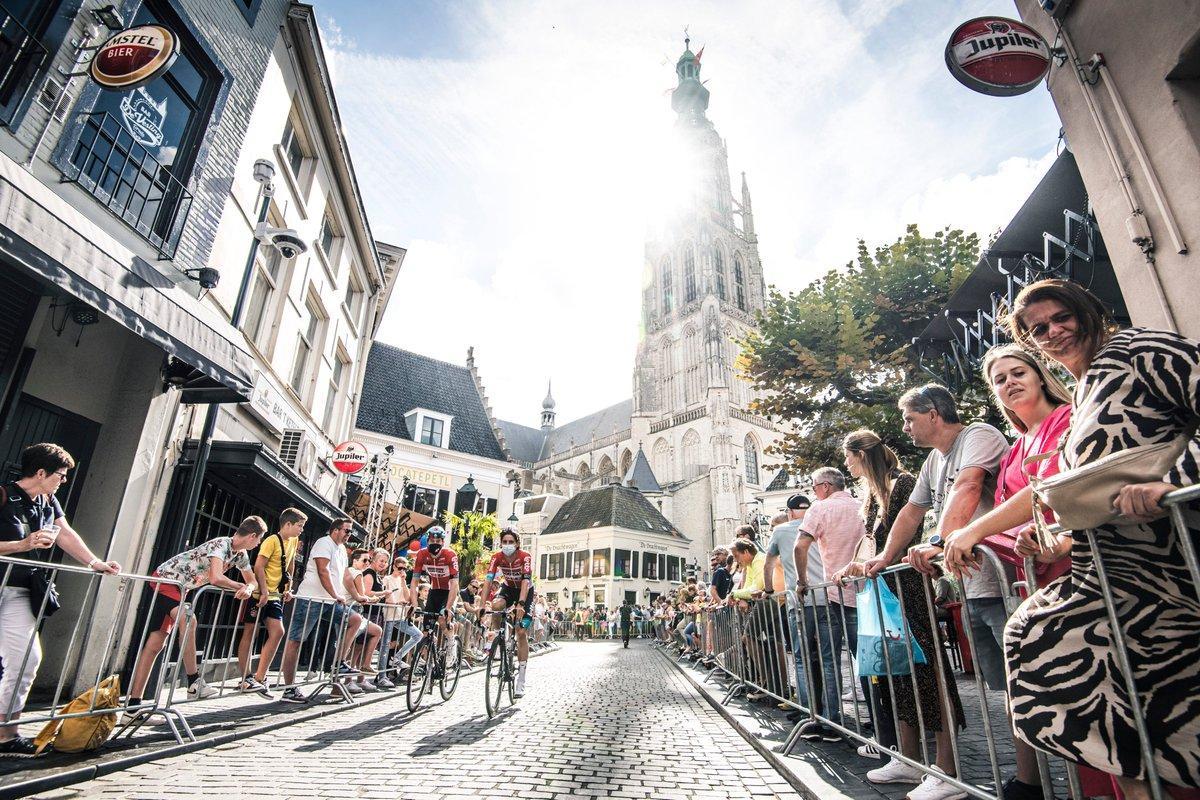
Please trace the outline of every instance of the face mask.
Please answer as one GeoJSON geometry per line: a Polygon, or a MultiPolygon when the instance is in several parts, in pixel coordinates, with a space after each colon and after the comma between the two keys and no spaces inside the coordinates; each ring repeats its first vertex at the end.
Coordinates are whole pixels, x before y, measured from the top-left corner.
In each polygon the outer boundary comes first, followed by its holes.
{"type": "Polygon", "coordinates": [[[438,543],[430,543],[427,548],[431,555],[437,555],[442,548],[442,544],[438,543]]]}
{"type": "Polygon", "coordinates": [[[504,544],[501,548],[502,553],[507,557],[511,557],[515,553],[517,548],[515,544],[504,544]]]}

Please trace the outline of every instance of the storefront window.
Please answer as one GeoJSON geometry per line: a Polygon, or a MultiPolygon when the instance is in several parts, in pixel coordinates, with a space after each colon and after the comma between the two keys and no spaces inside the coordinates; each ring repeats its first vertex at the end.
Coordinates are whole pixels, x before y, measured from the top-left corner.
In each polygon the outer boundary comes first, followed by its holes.
{"type": "Polygon", "coordinates": [[[592,569],[591,573],[593,577],[604,577],[609,575],[610,553],[610,549],[606,549],[594,550],[592,554],[592,569]]]}
{"type": "Polygon", "coordinates": [[[676,556],[667,556],[667,579],[670,581],[680,581],[680,559],[676,556]]]}
{"type": "Polygon", "coordinates": [[[660,579],[660,574],[658,568],[658,559],[656,554],[652,553],[645,553],[644,562],[644,568],[643,577],[647,579],[654,580],[660,579]]]}
{"type": "Polygon", "coordinates": [[[589,553],[586,549],[574,552],[571,577],[578,578],[585,577],[587,574],[589,557],[589,553]]]}
{"type": "Polygon", "coordinates": [[[551,580],[559,579],[564,577],[564,562],[567,554],[559,553],[555,553],[549,555],[546,579],[551,580]]]}

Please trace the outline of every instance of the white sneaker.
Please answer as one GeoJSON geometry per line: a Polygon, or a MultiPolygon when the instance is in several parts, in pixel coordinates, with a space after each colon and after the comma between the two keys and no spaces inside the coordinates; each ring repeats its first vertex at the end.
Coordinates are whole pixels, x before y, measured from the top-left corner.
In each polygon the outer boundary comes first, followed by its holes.
{"type": "Polygon", "coordinates": [[[933,773],[927,774],[919,786],[909,792],[906,796],[906,800],[963,800],[968,794],[946,782],[943,777],[933,773]]]}
{"type": "Polygon", "coordinates": [[[198,678],[187,690],[187,695],[189,699],[207,699],[219,695],[218,689],[207,684],[202,678],[198,678]]]}
{"type": "Polygon", "coordinates": [[[856,699],[861,702],[865,700],[860,689],[856,688],[847,689],[843,694],[841,698],[843,701],[852,702],[856,699]]]}
{"type": "Polygon", "coordinates": [[[352,681],[348,681],[345,685],[346,690],[352,695],[359,695],[364,693],[364,689],[356,682],[352,681]]]}
{"type": "Polygon", "coordinates": [[[864,744],[858,747],[856,752],[861,757],[878,760],[882,758],[882,754],[879,749],[871,745],[864,744]]]}
{"type": "Polygon", "coordinates": [[[524,696],[525,692],[525,682],[523,676],[518,676],[515,681],[514,690],[514,698],[520,698],[524,696]]]}
{"type": "Polygon", "coordinates": [[[910,766],[892,757],[888,763],[881,767],[871,770],[866,773],[867,780],[875,784],[903,783],[920,784],[925,774],[921,770],[910,766]]]}

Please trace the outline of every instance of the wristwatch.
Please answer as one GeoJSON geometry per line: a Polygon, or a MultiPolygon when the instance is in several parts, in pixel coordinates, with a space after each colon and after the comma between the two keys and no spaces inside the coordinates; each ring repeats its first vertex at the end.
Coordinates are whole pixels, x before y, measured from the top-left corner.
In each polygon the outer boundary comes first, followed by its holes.
{"type": "Polygon", "coordinates": [[[939,534],[934,534],[928,539],[927,544],[935,547],[942,548],[944,547],[944,538],[939,534]]]}

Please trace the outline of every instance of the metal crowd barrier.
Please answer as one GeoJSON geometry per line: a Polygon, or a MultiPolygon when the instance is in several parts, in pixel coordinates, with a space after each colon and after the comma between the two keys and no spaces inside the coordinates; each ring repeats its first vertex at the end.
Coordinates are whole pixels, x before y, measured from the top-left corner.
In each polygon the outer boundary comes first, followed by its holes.
{"type": "MultiPolygon", "coordinates": [[[[927,718],[932,702],[937,704],[955,768],[955,777],[937,773],[945,781],[979,800],[1000,800],[1001,775],[1014,764],[998,755],[998,738],[1013,736],[1011,724],[996,724],[988,707],[989,690],[977,663],[974,668],[974,698],[986,745],[987,772],[965,767],[950,685],[961,688],[952,675],[933,599],[933,588],[929,577],[921,575],[924,608],[907,609],[905,592],[899,590],[899,575],[912,567],[901,563],[881,571],[880,576],[897,576],[893,590],[901,608],[903,655],[888,647],[880,648],[886,674],[867,683],[863,702],[856,691],[848,702],[843,700],[844,666],[849,661],[851,682],[857,680],[853,660],[841,656],[856,645],[848,631],[845,597],[869,579],[859,577],[809,586],[804,599],[818,604],[802,606],[792,592],[747,602],[745,607],[723,606],[709,613],[704,629],[704,651],[714,658],[706,680],[724,675],[732,680],[723,704],[742,691],[759,692],[806,714],[808,719],[795,725],[781,751],[789,754],[800,741],[800,728],[808,721],[820,722],[853,741],[865,744],[927,774],[933,772],[927,718]],[[921,698],[911,637],[911,614],[927,614],[935,651],[926,655],[926,663],[934,668],[938,697],[921,698]],[[896,685],[910,680],[916,708],[919,758],[901,754],[896,685]],[[817,690],[826,677],[820,663],[832,660],[835,685],[831,693],[817,690]],[[822,707],[821,695],[837,697],[837,715],[822,707]],[[863,725],[864,705],[875,722],[873,735],[863,725]],[[839,626],[842,634],[836,642],[819,634],[839,626]],[[882,708],[878,688],[886,682],[889,702],[882,708]],[[884,741],[880,734],[890,721],[895,735],[884,741]],[[781,597],[791,605],[786,615],[779,613],[781,597]]],[[[1144,699],[1137,691],[1128,644],[1106,564],[1094,530],[1075,532],[1075,542],[1086,542],[1094,565],[1074,579],[1094,579],[1099,588],[1111,630],[1118,632],[1112,641],[1112,651],[1128,696],[1150,793],[1154,800],[1164,800],[1166,794],[1156,763],[1144,699]]],[[[1200,562],[1187,518],[1196,512],[1184,507],[1200,500],[1200,485],[1171,492],[1162,501],[1171,521],[1172,539],[1195,592],[1200,585],[1200,562]]],[[[1008,617],[1037,586],[1034,559],[1026,559],[1024,583],[1008,581],[1006,565],[984,544],[975,550],[1001,578],[1002,597],[1008,617]]],[[[1053,766],[1045,753],[1037,750],[1037,766],[1045,798],[1052,798],[1055,784],[1065,782],[1071,797],[1080,800],[1083,794],[1076,765],[1055,759],[1053,766]]],[[[957,637],[974,655],[979,653],[971,621],[972,605],[965,596],[961,605],[961,628],[957,637]]],[[[961,693],[965,720],[970,697],[961,693]]],[[[1052,533],[1067,533],[1055,525],[1052,533]]],[[[883,617],[882,603],[875,610],[883,617]]]]}
{"type": "MultiPolygon", "coordinates": [[[[929,704],[937,703],[950,747],[955,776],[936,773],[953,786],[981,800],[1000,800],[1001,770],[1012,766],[997,756],[997,731],[987,704],[988,692],[978,665],[974,670],[975,697],[986,743],[987,775],[964,768],[956,710],[947,687],[953,682],[928,577],[922,576],[924,608],[908,610],[904,592],[892,587],[901,607],[903,655],[888,647],[880,648],[886,674],[876,681],[857,678],[853,659],[846,656],[857,648],[857,637],[850,637],[852,619],[845,602],[868,578],[852,578],[810,586],[802,605],[792,591],[718,609],[711,614],[712,651],[716,654],[716,664],[705,680],[721,672],[732,679],[723,703],[740,693],[750,691],[768,696],[808,716],[793,727],[780,752],[791,753],[800,741],[800,729],[808,722],[817,721],[855,742],[865,744],[927,774],[934,771],[930,747],[929,704]],[[926,663],[934,669],[939,697],[922,697],[917,677],[908,614],[926,613],[933,636],[934,651],[926,654],[926,663]],[[910,682],[916,712],[918,757],[909,757],[900,752],[900,721],[896,688],[900,681],[910,682]],[[878,687],[886,681],[888,702],[884,706],[878,687]],[[856,687],[849,700],[843,700],[843,689],[856,687]],[[889,727],[891,736],[882,740],[881,733],[889,727]],[[873,732],[866,726],[865,720],[874,720],[873,732]],[[827,660],[834,669],[821,668],[827,660]],[[858,683],[865,689],[860,700],[858,683]],[[825,686],[831,676],[834,686],[825,686]],[[836,709],[823,707],[835,702],[836,709]]],[[[971,625],[970,603],[963,602],[960,641],[965,641],[971,653],[978,653],[971,625]]],[[[1002,577],[1006,610],[1011,611],[1018,599],[1011,584],[1002,577]]],[[[1004,576],[1004,566],[991,550],[981,546],[980,553],[1004,576]]],[[[913,568],[902,563],[882,571],[879,580],[913,568]]],[[[1042,764],[1043,786],[1048,798],[1053,788],[1048,769],[1042,764]]],[[[968,697],[961,701],[965,719],[968,697]]],[[[883,618],[881,601],[875,610],[883,618]]]]}
{"type": "MultiPolygon", "coordinates": [[[[73,591],[61,599],[63,605],[58,614],[74,616],[74,621],[54,684],[54,689],[49,705],[37,704],[32,708],[18,708],[16,690],[0,710],[0,724],[18,723],[36,724],[81,717],[102,716],[127,711],[147,716],[160,715],[178,742],[195,739],[186,719],[178,711],[156,705],[150,698],[162,692],[169,670],[159,670],[156,678],[147,683],[146,701],[132,709],[125,705],[122,709],[96,708],[96,693],[85,711],[62,713],[61,708],[75,696],[90,688],[95,689],[109,675],[121,671],[117,664],[124,640],[136,632],[134,658],[130,663],[135,663],[151,634],[148,615],[136,626],[135,619],[143,599],[153,599],[155,585],[171,586],[183,596],[183,584],[161,578],[130,573],[107,575],[82,566],[11,557],[0,557],[0,592],[8,589],[13,567],[43,568],[50,582],[62,588],[65,582],[85,581],[81,592],[73,591]],[[88,633],[99,609],[115,603],[115,616],[104,633],[103,646],[97,649],[88,641],[88,633]],[[84,654],[96,661],[94,668],[83,671],[84,654]]],[[[23,675],[34,664],[30,682],[36,682],[41,663],[40,631],[49,618],[47,611],[48,599],[44,598],[34,617],[22,655],[16,663],[4,663],[4,669],[23,675]]],[[[180,626],[176,624],[166,638],[161,652],[172,653],[180,626]]],[[[24,596],[10,596],[9,602],[23,602],[24,596]]]]}

